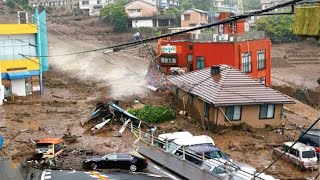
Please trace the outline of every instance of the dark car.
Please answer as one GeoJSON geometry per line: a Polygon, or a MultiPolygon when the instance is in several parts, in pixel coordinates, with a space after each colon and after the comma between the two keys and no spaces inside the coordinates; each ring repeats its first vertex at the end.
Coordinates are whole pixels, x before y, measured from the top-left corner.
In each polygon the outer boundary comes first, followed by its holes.
{"type": "Polygon", "coordinates": [[[190,161],[198,165],[201,165],[202,163],[202,156],[205,155],[203,156],[207,159],[224,159],[228,161],[232,161],[229,157],[222,152],[218,147],[214,146],[211,144],[201,144],[192,146],[186,148],[186,160],[190,161]]]}
{"type": "Polygon", "coordinates": [[[310,130],[302,137],[301,136],[305,131],[301,132],[300,138],[301,137],[301,139],[298,141],[300,142],[307,145],[312,146],[314,147],[317,154],[317,157],[319,161],[320,159],[320,129],[312,129],[310,130]]]}
{"type": "Polygon", "coordinates": [[[124,169],[132,171],[140,171],[146,168],[147,168],[148,164],[147,160],[133,155],[121,153],[116,153],[118,154],[109,154],[102,157],[93,158],[87,159],[83,162],[83,168],[86,169],[93,169],[91,170],[100,169],[124,169]]]}

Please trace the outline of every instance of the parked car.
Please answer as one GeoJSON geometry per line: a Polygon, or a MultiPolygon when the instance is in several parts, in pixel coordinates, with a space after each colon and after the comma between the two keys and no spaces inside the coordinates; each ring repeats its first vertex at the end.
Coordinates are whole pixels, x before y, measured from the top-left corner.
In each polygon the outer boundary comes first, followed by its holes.
{"type": "Polygon", "coordinates": [[[215,174],[223,178],[223,179],[242,180],[253,180],[251,179],[260,180],[276,180],[272,176],[262,173],[258,175],[258,174],[255,168],[247,164],[235,162],[236,163],[231,163],[231,162],[224,159],[219,159],[219,161],[218,161],[214,159],[209,159],[205,161],[201,167],[203,169],[210,172],[215,174]],[[253,177],[257,175],[257,177],[253,177]]]}
{"type": "Polygon", "coordinates": [[[180,155],[182,154],[180,153],[176,154],[177,150],[184,147],[189,147],[194,145],[203,144],[210,144],[215,145],[213,139],[210,137],[205,135],[201,135],[199,136],[195,136],[187,138],[182,138],[173,140],[170,144],[169,142],[168,152],[173,154],[180,155]]]}
{"type": "Polygon", "coordinates": [[[165,148],[165,144],[167,140],[168,142],[169,143],[176,139],[183,138],[189,138],[193,136],[190,132],[186,131],[182,131],[178,132],[168,133],[158,135],[158,138],[156,142],[155,140],[155,145],[159,147],[165,148]]]}
{"type": "MultiPolygon", "coordinates": [[[[232,161],[232,159],[231,159],[221,151],[218,147],[214,146],[211,144],[201,144],[192,146],[186,148],[186,160],[190,161],[198,165],[201,165],[202,163],[202,159],[220,159],[220,158],[224,159],[228,161],[232,161]]],[[[179,150],[181,150],[180,148],[179,150]]]]}
{"type": "Polygon", "coordinates": [[[303,137],[302,134],[305,132],[301,132],[301,135],[300,134],[301,139],[298,141],[300,142],[307,145],[312,146],[314,147],[317,154],[317,157],[319,161],[320,159],[320,129],[313,129],[309,130],[303,137]]]}
{"type": "Polygon", "coordinates": [[[93,169],[91,170],[100,169],[124,169],[132,171],[140,171],[147,168],[148,164],[147,160],[133,155],[122,153],[118,153],[116,154],[108,154],[102,157],[93,158],[87,159],[83,162],[83,168],[86,169],[93,169]]]}
{"type": "Polygon", "coordinates": [[[318,167],[316,153],[314,147],[303,144],[299,142],[294,145],[291,149],[288,149],[292,146],[293,142],[285,142],[282,147],[274,148],[274,153],[279,157],[282,153],[286,152],[284,156],[282,156],[282,158],[289,162],[290,162],[297,166],[302,170],[309,169],[317,169],[318,167]]]}

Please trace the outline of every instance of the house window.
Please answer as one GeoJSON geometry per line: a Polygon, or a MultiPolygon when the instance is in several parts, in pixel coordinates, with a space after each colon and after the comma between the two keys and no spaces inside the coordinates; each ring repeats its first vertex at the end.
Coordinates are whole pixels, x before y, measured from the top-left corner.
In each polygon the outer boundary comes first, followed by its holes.
{"type": "Polygon", "coordinates": [[[197,69],[203,69],[205,66],[204,61],[204,57],[202,56],[197,56],[196,59],[196,63],[197,69]]]}
{"type": "Polygon", "coordinates": [[[259,80],[258,81],[262,83],[262,84],[266,84],[266,77],[261,77],[257,79],[259,80]]]}
{"type": "Polygon", "coordinates": [[[208,103],[204,102],[204,117],[209,117],[209,113],[210,105],[208,103]]]}
{"type": "Polygon", "coordinates": [[[100,1],[98,0],[97,3],[98,4],[100,4],[100,1]]]}
{"type": "Polygon", "coordinates": [[[193,44],[189,44],[188,46],[189,50],[193,50],[193,44]]]}
{"type": "Polygon", "coordinates": [[[258,64],[257,62],[258,66],[258,70],[263,69],[267,68],[266,67],[266,53],[265,55],[266,51],[264,50],[258,50],[257,53],[257,58],[258,64]]]}
{"type": "Polygon", "coordinates": [[[192,54],[188,54],[187,56],[187,60],[188,62],[192,62],[193,56],[192,54]]]}
{"type": "Polygon", "coordinates": [[[184,14],[183,17],[184,15],[184,20],[190,20],[190,14],[184,14]]]}
{"type": "Polygon", "coordinates": [[[242,53],[242,72],[249,73],[247,72],[251,72],[251,53],[245,52],[247,53],[242,53]]]}
{"type": "Polygon", "coordinates": [[[261,105],[260,108],[260,113],[259,118],[262,119],[273,119],[274,117],[275,105],[271,104],[263,104],[265,105],[261,105]]]}
{"type": "Polygon", "coordinates": [[[237,121],[241,120],[241,113],[242,109],[241,106],[227,106],[225,112],[226,118],[228,118],[228,120],[233,121],[237,121]]]}
{"type": "Polygon", "coordinates": [[[82,1],[82,5],[88,5],[89,3],[89,1],[82,1]]]}
{"type": "Polygon", "coordinates": [[[194,95],[190,94],[189,97],[189,103],[192,104],[193,102],[194,95]]]}
{"type": "Polygon", "coordinates": [[[166,64],[176,64],[176,57],[161,57],[161,63],[166,64]]]}

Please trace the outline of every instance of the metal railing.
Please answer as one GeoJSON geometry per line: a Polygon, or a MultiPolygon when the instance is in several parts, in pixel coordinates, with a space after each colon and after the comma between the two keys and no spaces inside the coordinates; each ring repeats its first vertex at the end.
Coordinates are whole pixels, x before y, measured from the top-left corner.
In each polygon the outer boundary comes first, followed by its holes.
{"type": "Polygon", "coordinates": [[[174,41],[184,41],[203,42],[238,42],[250,40],[254,40],[265,39],[266,37],[265,32],[263,31],[252,31],[248,32],[241,33],[225,34],[206,33],[194,34],[187,34],[177,35],[170,37],[167,38],[167,40],[174,41]]]}
{"type": "MultiPolygon", "coordinates": [[[[141,128],[133,125],[133,123],[132,122],[127,125],[128,128],[130,128],[131,132],[134,133],[137,138],[136,142],[140,141],[171,155],[171,156],[179,159],[183,161],[189,161],[194,166],[198,167],[198,168],[216,176],[219,176],[219,174],[217,174],[211,169],[212,171],[209,170],[203,167],[210,158],[210,161],[214,163],[217,167],[221,168],[222,167],[224,172],[226,173],[226,177],[222,176],[220,176],[223,180],[223,178],[228,179],[231,173],[238,171],[244,172],[242,174],[242,175],[251,180],[254,176],[254,174],[241,170],[238,166],[229,161],[222,161],[219,159],[212,159],[204,154],[200,155],[199,155],[195,152],[189,149],[188,149],[184,146],[178,147],[180,148],[175,150],[179,152],[180,153],[173,153],[169,151],[169,146],[170,142],[167,140],[163,141],[157,138],[156,134],[152,131],[151,131],[147,133],[143,132],[141,128]],[[194,163],[197,162],[199,163],[194,163]]],[[[256,179],[261,179],[263,178],[256,177],[256,179]]]]}

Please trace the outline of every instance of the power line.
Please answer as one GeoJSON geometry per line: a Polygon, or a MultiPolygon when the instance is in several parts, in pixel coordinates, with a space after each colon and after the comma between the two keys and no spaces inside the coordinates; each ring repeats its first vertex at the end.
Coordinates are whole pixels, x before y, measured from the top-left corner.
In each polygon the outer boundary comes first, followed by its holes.
{"type": "Polygon", "coordinates": [[[313,128],[313,126],[315,126],[320,120],[320,116],[306,131],[302,133],[300,137],[287,149],[288,150],[284,152],[275,160],[267,167],[256,175],[253,177],[256,177],[267,170],[268,169],[274,164],[293,147],[296,143],[300,141],[305,134],[313,128]]]}
{"type": "MultiPolygon", "coordinates": [[[[291,5],[293,5],[298,2],[302,1],[304,0],[294,0],[279,4],[275,6],[271,7],[261,10],[259,10],[252,12],[236,16],[232,16],[228,18],[212,23],[205,25],[184,30],[177,32],[170,33],[145,39],[140,40],[133,42],[125,43],[107,47],[100,48],[89,50],[76,52],[63,54],[51,56],[44,56],[44,57],[65,56],[71,55],[80,54],[98,51],[109,49],[111,49],[114,51],[118,50],[122,48],[125,48],[129,46],[134,46],[140,44],[141,44],[155,40],[185,33],[192,31],[199,30],[210,27],[228,23],[242,19],[253,16],[257,14],[263,14],[263,13],[271,11],[275,9],[285,7],[291,5]]],[[[31,56],[29,55],[25,55],[29,57],[31,56]]]]}

